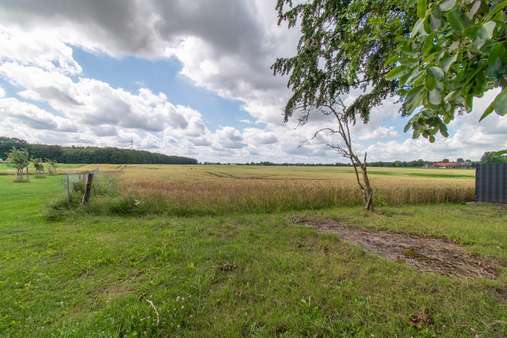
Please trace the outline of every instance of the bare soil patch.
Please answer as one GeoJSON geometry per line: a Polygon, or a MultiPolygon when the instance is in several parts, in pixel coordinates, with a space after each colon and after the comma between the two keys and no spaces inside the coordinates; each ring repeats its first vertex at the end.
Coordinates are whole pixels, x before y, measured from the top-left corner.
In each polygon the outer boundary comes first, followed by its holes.
{"type": "Polygon", "coordinates": [[[327,231],[336,233],[345,241],[360,245],[366,250],[386,257],[393,260],[405,262],[421,271],[430,272],[436,272],[446,275],[465,277],[478,277],[490,279],[496,279],[500,265],[491,259],[468,253],[463,247],[450,240],[404,233],[372,230],[349,226],[334,220],[313,220],[297,219],[297,223],[305,224],[322,231],[327,231]]]}

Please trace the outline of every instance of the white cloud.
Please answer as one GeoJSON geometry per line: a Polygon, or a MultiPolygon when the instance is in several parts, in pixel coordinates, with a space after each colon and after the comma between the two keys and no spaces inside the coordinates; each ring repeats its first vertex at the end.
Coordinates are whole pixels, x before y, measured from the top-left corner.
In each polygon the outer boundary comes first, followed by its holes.
{"type": "MultiPolygon", "coordinates": [[[[270,67],[276,57],[293,55],[299,34],[277,26],[274,0],[230,1],[225,0],[207,1],[118,0],[102,1],[24,1],[5,0],[0,5],[0,77],[11,84],[17,92],[17,98],[1,98],[2,134],[23,137],[31,141],[68,144],[72,143],[128,146],[132,140],[137,147],[179,154],[195,154],[204,160],[245,161],[253,160],[335,162],[343,159],[325,148],[326,139],[321,137],[311,140],[314,130],[333,122],[322,115],[313,115],[310,124],[296,129],[293,121],[286,125],[282,123],[282,108],[288,96],[285,79],[273,76],[270,67]],[[243,130],[226,125],[214,132],[209,130],[201,113],[188,107],[172,104],[165,94],[153,92],[140,82],[138,92],[134,93],[86,76],[73,54],[74,45],[95,53],[119,57],[130,55],[146,58],[161,58],[176,57],[182,64],[181,74],[197,85],[227,98],[238,100],[253,119],[239,121],[251,125],[243,130]]],[[[366,126],[359,124],[352,128],[358,149],[369,152],[370,158],[386,160],[467,156],[476,159],[486,150],[506,147],[507,119],[494,116],[478,124],[480,113],[492,97],[491,93],[477,103],[474,113],[458,117],[451,125],[451,136],[431,145],[425,140],[412,140],[392,123],[399,118],[399,106],[394,99],[389,99],[372,111],[371,120],[366,126]]],[[[354,90],[347,99],[351,100],[360,93],[354,90]]],[[[0,98],[6,95],[0,87],[0,98]]]]}
{"type": "Polygon", "coordinates": [[[114,88],[102,81],[81,77],[76,80],[58,72],[44,70],[34,66],[26,66],[15,63],[9,62],[0,65],[0,75],[9,81],[14,85],[23,89],[19,94],[23,98],[47,102],[54,110],[63,114],[70,119],[92,126],[111,125],[125,128],[140,129],[155,132],[162,132],[165,128],[186,129],[191,125],[194,130],[202,127],[203,123],[199,113],[187,107],[173,105],[163,93],[156,94],[145,88],[141,88],[137,95],[120,88],[114,88]]]}
{"type": "Polygon", "coordinates": [[[378,140],[390,137],[394,137],[398,136],[398,132],[392,127],[384,127],[380,126],[375,129],[370,131],[371,130],[367,130],[366,132],[361,133],[358,137],[359,140],[378,140]]]}
{"type": "Polygon", "coordinates": [[[243,148],[247,146],[243,141],[243,137],[239,130],[235,128],[229,127],[224,127],[216,131],[216,137],[218,141],[219,146],[223,148],[232,149],[238,149],[243,148]]]}
{"type": "Polygon", "coordinates": [[[46,70],[57,71],[69,74],[80,74],[81,68],[77,62],[73,58],[73,53],[72,48],[55,38],[47,35],[46,30],[32,30],[25,32],[19,28],[7,27],[0,25],[0,62],[15,61],[25,65],[33,65],[46,70]]]}
{"type": "Polygon", "coordinates": [[[256,145],[271,144],[278,142],[278,139],[273,132],[268,132],[264,130],[256,128],[248,128],[244,130],[244,136],[246,141],[250,144],[256,145]]]}
{"type": "Polygon", "coordinates": [[[0,115],[12,121],[17,121],[33,129],[58,131],[69,132],[73,132],[77,131],[77,127],[65,119],[54,115],[34,105],[20,101],[14,98],[0,98],[0,115]]]}

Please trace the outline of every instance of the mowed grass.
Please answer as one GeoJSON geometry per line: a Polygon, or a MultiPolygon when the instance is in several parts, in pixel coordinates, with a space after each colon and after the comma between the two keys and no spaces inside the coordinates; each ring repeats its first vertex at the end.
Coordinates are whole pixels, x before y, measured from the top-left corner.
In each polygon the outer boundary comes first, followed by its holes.
{"type": "MultiPolygon", "coordinates": [[[[220,215],[236,212],[258,213],[297,210],[319,209],[340,206],[352,206],[361,205],[362,199],[356,183],[356,179],[352,168],[346,167],[274,167],[225,165],[221,166],[110,166],[103,166],[99,167],[103,171],[115,171],[120,179],[123,197],[142,201],[150,211],[172,215],[220,215]]],[[[375,192],[375,203],[380,206],[392,206],[454,202],[465,202],[474,200],[474,170],[464,170],[393,168],[370,168],[371,179],[375,192]]]]}
{"type": "Polygon", "coordinates": [[[504,268],[497,280],[465,279],[419,272],[404,264],[386,260],[340,240],[336,235],[319,233],[315,230],[293,222],[294,217],[337,218],[348,224],[449,237],[461,243],[471,252],[507,260],[507,216],[504,208],[489,206],[445,204],[381,208],[375,214],[365,214],[360,207],[345,207],[316,211],[263,214],[240,214],[212,217],[128,217],[96,216],[76,213],[56,222],[47,222],[43,216],[49,202],[60,197],[63,190],[60,176],[34,180],[29,183],[12,183],[12,177],[0,175],[0,336],[59,336],[74,337],[149,336],[214,337],[263,336],[298,337],[308,336],[421,337],[503,337],[507,335],[507,274],[504,268]]]}

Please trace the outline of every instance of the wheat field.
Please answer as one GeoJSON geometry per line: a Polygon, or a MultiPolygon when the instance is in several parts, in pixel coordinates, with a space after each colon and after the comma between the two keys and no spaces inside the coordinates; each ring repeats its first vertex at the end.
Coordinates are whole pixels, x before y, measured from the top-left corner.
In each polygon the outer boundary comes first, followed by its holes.
{"type": "MultiPolygon", "coordinates": [[[[99,172],[112,173],[118,180],[122,196],[141,201],[152,211],[167,212],[171,214],[191,215],[198,214],[209,215],[233,212],[266,212],[290,210],[317,209],[340,206],[361,205],[361,197],[356,185],[355,177],[352,168],[344,167],[280,167],[225,165],[170,166],[162,165],[129,165],[125,166],[107,165],[89,165],[78,169],[83,170],[99,169],[99,172]]],[[[377,205],[397,206],[411,204],[450,203],[472,201],[474,197],[474,170],[465,169],[380,168],[379,168],[370,168],[371,181],[375,191],[375,200],[377,205]]]]}

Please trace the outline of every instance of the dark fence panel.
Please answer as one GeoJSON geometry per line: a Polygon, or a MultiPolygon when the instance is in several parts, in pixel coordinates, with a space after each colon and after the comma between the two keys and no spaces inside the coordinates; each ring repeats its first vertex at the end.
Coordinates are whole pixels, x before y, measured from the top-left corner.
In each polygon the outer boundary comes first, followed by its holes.
{"type": "Polygon", "coordinates": [[[476,170],[476,193],[477,201],[482,202],[507,203],[507,164],[480,164],[476,170]]]}

